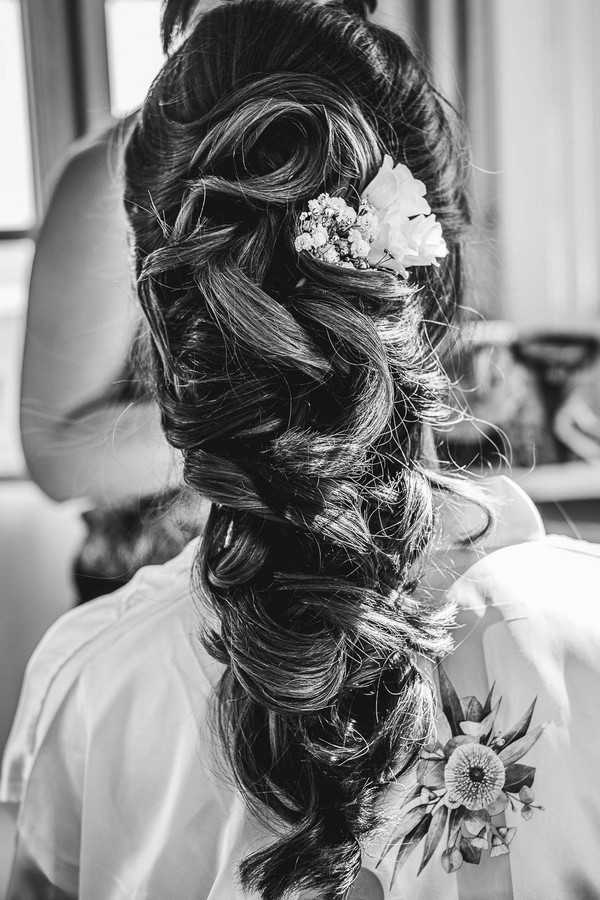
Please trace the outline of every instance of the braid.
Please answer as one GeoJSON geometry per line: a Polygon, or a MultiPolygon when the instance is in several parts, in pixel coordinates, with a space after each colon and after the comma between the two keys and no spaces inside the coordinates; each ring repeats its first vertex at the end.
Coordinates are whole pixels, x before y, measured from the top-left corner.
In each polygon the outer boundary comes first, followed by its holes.
{"type": "Polygon", "coordinates": [[[360,840],[377,825],[379,802],[391,777],[410,766],[433,725],[433,690],[415,662],[420,654],[434,660],[449,649],[449,609],[415,597],[422,561],[434,529],[433,494],[437,478],[422,464],[422,428],[444,418],[445,380],[434,349],[441,326],[451,315],[460,268],[459,234],[465,215],[459,159],[442,105],[403,41],[345,11],[300,1],[247,0],[210,11],[158,75],[127,148],[127,205],[135,236],[138,292],[153,335],[157,396],[168,441],[183,452],[185,482],[214,503],[194,567],[198,595],[217,613],[219,628],[203,636],[208,650],[225,666],[216,701],[219,734],[236,781],[256,816],[288,826],[275,843],[242,862],[241,882],[269,900],[306,887],[327,900],[343,900],[361,867],[360,840]],[[353,201],[374,174],[386,149],[401,156],[426,185],[451,253],[442,265],[409,286],[385,271],[341,269],[295,253],[292,240],[299,210],[323,189],[353,201]]]}

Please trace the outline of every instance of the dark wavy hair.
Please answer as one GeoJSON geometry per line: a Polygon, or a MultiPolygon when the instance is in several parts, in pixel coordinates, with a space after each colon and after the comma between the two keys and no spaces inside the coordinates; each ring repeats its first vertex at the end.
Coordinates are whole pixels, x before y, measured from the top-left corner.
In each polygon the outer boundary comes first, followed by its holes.
{"type": "MultiPolygon", "coordinates": [[[[446,380],[439,362],[439,343],[460,296],[461,236],[467,218],[462,145],[456,140],[451,112],[406,44],[398,35],[369,23],[359,14],[367,4],[294,0],[243,0],[218,6],[197,19],[153,83],[126,148],[126,203],[134,234],[137,291],[151,330],[157,396],[166,437],[184,456],[185,482],[212,501],[212,510],[195,563],[198,593],[218,616],[219,628],[203,635],[208,651],[225,665],[216,701],[222,746],[236,780],[255,814],[285,826],[273,844],[242,861],[241,883],[268,900],[305,888],[328,900],[346,896],[361,865],[360,839],[378,825],[385,785],[412,764],[434,721],[434,689],[417,662],[419,654],[435,661],[449,649],[450,610],[414,594],[435,523],[433,491],[448,484],[424,463],[423,432],[446,416],[446,380]],[[409,285],[385,270],[347,270],[295,252],[293,243],[298,217],[310,199],[327,190],[355,205],[362,189],[374,177],[386,151],[426,183],[428,200],[442,226],[450,254],[439,267],[413,268],[409,285]]],[[[179,3],[181,18],[165,9],[165,45],[185,26],[191,3],[179,3]]]]}

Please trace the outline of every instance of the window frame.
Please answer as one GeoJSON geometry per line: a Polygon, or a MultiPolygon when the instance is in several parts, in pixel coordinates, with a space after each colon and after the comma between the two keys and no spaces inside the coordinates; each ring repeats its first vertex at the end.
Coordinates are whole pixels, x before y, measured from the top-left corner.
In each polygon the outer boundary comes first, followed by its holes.
{"type": "MultiPolygon", "coordinates": [[[[70,147],[79,138],[108,126],[112,120],[110,114],[110,95],[104,9],[104,0],[19,0],[20,21],[23,45],[34,201],[34,218],[29,228],[0,228],[0,246],[27,239],[35,241],[56,180],[70,147]]],[[[22,460],[14,470],[12,462],[0,472],[0,481],[20,480],[27,477],[22,460]]],[[[15,310],[0,311],[0,319],[6,318],[7,324],[14,320],[15,310]]],[[[25,322],[26,306],[19,315],[25,322]]]]}
{"type": "Polygon", "coordinates": [[[43,217],[58,170],[69,148],[77,139],[110,123],[110,90],[103,0],[19,0],[24,54],[35,204],[35,221],[26,229],[0,228],[0,242],[35,237],[38,226],[43,217]]]}
{"type": "Polygon", "coordinates": [[[110,106],[104,8],[101,0],[20,0],[24,43],[36,204],[37,222],[41,220],[49,199],[54,179],[67,151],[75,140],[110,120],[110,106]]]}

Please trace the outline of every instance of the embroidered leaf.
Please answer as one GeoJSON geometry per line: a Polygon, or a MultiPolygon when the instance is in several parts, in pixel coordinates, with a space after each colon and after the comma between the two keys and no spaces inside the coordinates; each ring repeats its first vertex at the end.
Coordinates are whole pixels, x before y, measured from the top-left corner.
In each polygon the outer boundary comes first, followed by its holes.
{"type": "Polygon", "coordinates": [[[502,791],[497,798],[486,806],[486,809],[490,816],[495,816],[504,812],[508,804],[508,798],[506,793],[502,791]]]}
{"type": "Polygon", "coordinates": [[[422,785],[418,782],[413,785],[401,799],[402,805],[406,806],[413,802],[421,795],[422,789],[422,785]]]}
{"type": "Polygon", "coordinates": [[[514,763],[507,766],[505,774],[506,778],[503,790],[513,793],[517,793],[524,787],[531,788],[533,784],[536,770],[535,767],[514,763]]]}
{"type": "Polygon", "coordinates": [[[429,745],[425,745],[422,749],[419,756],[420,759],[443,760],[445,758],[443,745],[439,742],[434,743],[436,744],[429,745]]]}
{"type": "Polygon", "coordinates": [[[453,736],[461,734],[460,723],[463,719],[463,712],[460,700],[452,684],[442,665],[438,667],[440,691],[443,712],[447,719],[453,736]]]}
{"type": "Polygon", "coordinates": [[[487,715],[491,712],[492,704],[493,693],[495,688],[495,681],[491,687],[488,694],[485,702],[483,706],[483,716],[487,715]]]}
{"type": "Polygon", "coordinates": [[[431,824],[426,837],[423,855],[417,874],[418,875],[427,864],[435,851],[442,837],[446,824],[448,816],[448,809],[445,805],[441,805],[433,814],[431,824]]]}
{"type": "Polygon", "coordinates": [[[376,865],[378,866],[392,849],[403,841],[420,823],[424,817],[428,815],[428,804],[422,804],[409,811],[398,824],[398,829],[394,835],[390,838],[386,844],[376,865]]]}
{"type": "Polygon", "coordinates": [[[461,730],[467,735],[477,737],[482,737],[490,733],[497,715],[501,700],[498,700],[488,715],[478,722],[464,721],[460,723],[461,730]]]}
{"type": "Polygon", "coordinates": [[[460,831],[463,812],[460,809],[456,808],[450,810],[448,829],[448,835],[447,846],[448,848],[453,847],[457,839],[459,829],[460,831]]]}
{"type": "Polygon", "coordinates": [[[502,735],[506,745],[507,745],[525,736],[529,728],[537,700],[537,696],[521,719],[516,724],[514,727],[502,735]]]}
{"type": "Polygon", "coordinates": [[[541,724],[528,734],[515,741],[503,749],[497,754],[506,767],[517,761],[529,751],[537,741],[545,728],[545,724],[541,724]]]}
{"type": "Polygon", "coordinates": [[[377,868],[392,848],[402,841],[404,837],[420,820],[426,813],[429,803],[424,803],[414,804],[423,791],[423,785],[417,784],[412,787],[400,801],[402,807],[407,808],[400,820],[395,823],[395,829],[390,837],[386,842],[378,860],[375,867],[377,868]]]}
{"type": "Polygon", "coordinates": [[[411,852],[415,849],[427,832],[431,823],[432,818],[431,814],[427,814],[421,821],[410,833],[406,835],[401,844],[397,855],[390,884],[390,890],[392,888],[398,872],[401,867],[406,861],[411,852]]]}
{"type": "Polygon", "coordinates": [[[479,700],[473,696],[472,696],[462,698],[463,715],[463,719],[471,722],[480,722],[484,717],[483,708],[479,700]]]}
{"type": "Polygon", "coordinates": [[[466,835],[478,836],[481,832],[485,830],[490,821],[490,814],[485,810],[469,811],[463,816],[462,823],[463,833],[466,835]]]}
{"type": "Polygon", "coordinates": [[[420,759],[417,766],[417,777],[420,783],[425,786],[431,788],[439,788],[444,786],[444,779],[445,759],[420,759]]]}
{"type": "Polygon", "coordinates": [[[472,846],[471,842],[464,837],[461,837],[460,842],[460,850],[465,862],[472,864],[479,864],[481,859],[481,849],[472,846]]]}

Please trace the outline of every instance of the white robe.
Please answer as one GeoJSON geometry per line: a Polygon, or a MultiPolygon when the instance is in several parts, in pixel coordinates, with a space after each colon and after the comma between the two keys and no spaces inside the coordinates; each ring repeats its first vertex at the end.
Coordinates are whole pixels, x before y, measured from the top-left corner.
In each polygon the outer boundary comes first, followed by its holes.
{"type": "MultiPolygon", "coordinates": [[[[230,900],[245,897],[237,882],[237,866],[244,855],[271,840],[268,832],[252,820],[219,763],[207,718],[212,687],[223,669],[204,652],[197,638],[198,616],[189,591],[189,576],[195,545],[193,541],[180,556],[166,565],[142,570],[125,589],[64,614],[49,630],[31,658],[2,768],[0,801],[20,803],[18,839],[52,884],[85,900],[230,900]]],[[[440,863],[441,845],[419,876],[420,849],[407,859],[390,891],[393,853],[376,869],[377,841],[365,845],[364,870],[352,894],[353,900],[590,900],[600,896],[600,789],[596,779],[600,756],[600,547],[546,535],[531,501],[507,479],[498,479],[494,487],[501,500],[499,524],[448,588],[459,609],[455,651],[444,664],[460,695],[484,697],[493,682],[502,701],[498,722],[507,729],[538,696],[534,722],[550,722],[524,762],[536,766],[535,795],[544,808],[519,826],[508,855],[483,860],[447,875],[440,863]]]]}

